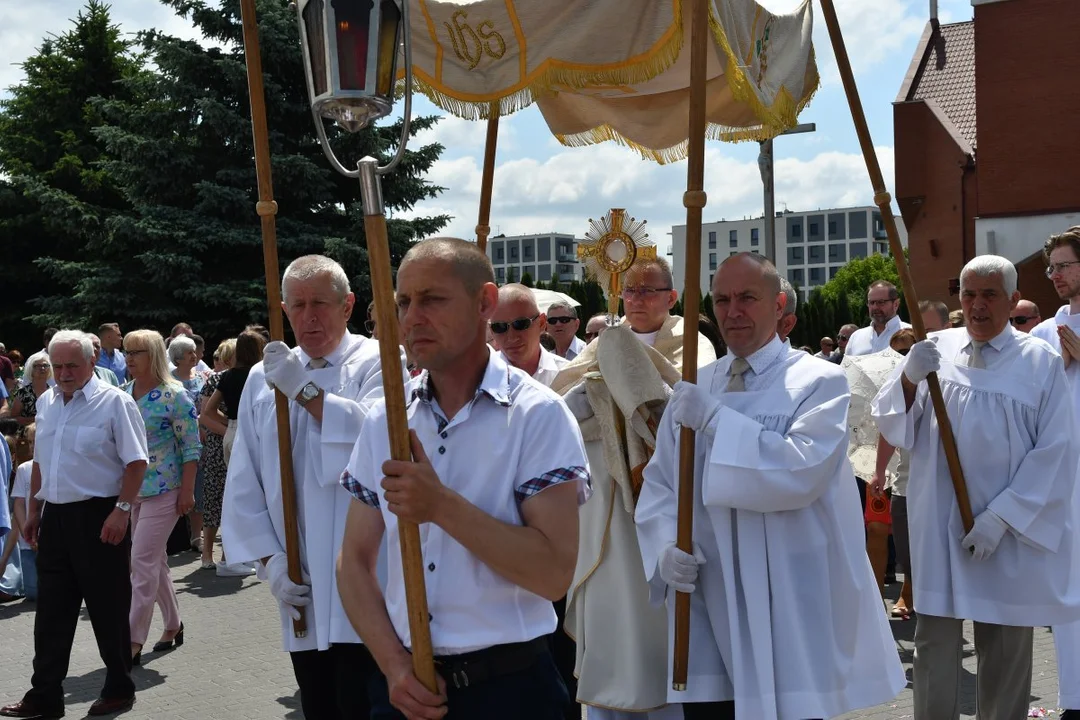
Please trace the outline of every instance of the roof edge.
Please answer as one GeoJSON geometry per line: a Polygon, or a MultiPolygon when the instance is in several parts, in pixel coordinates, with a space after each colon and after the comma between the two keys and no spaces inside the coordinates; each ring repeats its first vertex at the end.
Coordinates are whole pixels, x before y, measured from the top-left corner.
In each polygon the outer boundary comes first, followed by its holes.
{"type": "Polygon", "coordinates": [[[935,31],[934,22],[927,22],[901,86],[896,102],[906,102],[910,100],[918,84],[918,80],[921,76],[922,71],[929,56],[930,43],[935,31]]]}

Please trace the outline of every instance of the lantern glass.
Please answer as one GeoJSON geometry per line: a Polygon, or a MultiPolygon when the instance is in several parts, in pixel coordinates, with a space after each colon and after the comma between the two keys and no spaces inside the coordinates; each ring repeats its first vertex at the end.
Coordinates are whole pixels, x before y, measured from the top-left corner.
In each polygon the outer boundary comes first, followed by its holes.
{"type": "Polygon", "coordinates": [[[400,8],[395,0],[382,0],[381,5],[380,22],[378,42],[377,78],[375,90],[376,94],[392,99],[396,72],[397,51],[400,43],[401,19],[400,8]]]}
{"type": "Polygon", "coordinates": [[[368,91],[369,42],[371,25],[371,13],[374,7],[374,0],[330,0],[334,10],[335,29],[340,89],[347,91],[368,91]]]}
{"type": "Polygon", "coordinates": [[[312,91],[313,98],[325,95],[328,89],[328,70],[326,62],[327,53],[326,48],[326,34],[324,24],[324,0],[310,0],[303,10],[303,30],[305,31],[308,50],[308,59],[311,65],[310,70],[309,82],[313,84],[312,91]]]}

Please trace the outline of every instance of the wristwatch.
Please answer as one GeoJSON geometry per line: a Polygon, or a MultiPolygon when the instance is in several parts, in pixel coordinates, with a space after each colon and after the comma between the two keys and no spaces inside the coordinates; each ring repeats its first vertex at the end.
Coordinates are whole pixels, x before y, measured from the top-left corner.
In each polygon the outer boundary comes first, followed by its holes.
{"type": "Polygon", "coordinates": [[[321,393],[321,388],[313,382],[308,382],[301,390],[296,399],[301,406],[305,406],[311,401],[315,399],[321,393]]]}
{"type": "Polygon", "coordinates": [[[123,512],[131,512],[132,506],[130,502],[119,501],[115,503],[115,507],[123,512]]]}

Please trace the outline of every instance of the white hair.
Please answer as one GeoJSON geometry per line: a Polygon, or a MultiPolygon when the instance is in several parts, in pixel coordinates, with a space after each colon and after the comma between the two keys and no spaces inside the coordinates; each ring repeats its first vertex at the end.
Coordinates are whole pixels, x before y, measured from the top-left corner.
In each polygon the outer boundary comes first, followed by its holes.
{"type": "Polygon", "coordinates": [[[54,347],[59,345],[78,344],[83,354],[85,360],[89,361],[93,358],[94,352],[92,341],[88,334],[79,330],[59,330],[52,338],[49,343],[48,352],[50,356],[54,353],[54,347]]]}
{"type": "Polygon", "coordinates": [[[974,258],[965,265],[960,274],[960,283],[962,292],[965,285],[964,278],[969,275],[981,277],[1000,276],[1005,294],[1011,297],[1017,290],[1017,272],[1015,267],[1010,261],[1003,257],[995,255],[981,255],[974,258]]]}
{"type": "Polygon", "coordinates": [[[25,378],[31,378],[34,364],[43,359],[49,366],[49,377],[52,377],[51,361],[49,356],[46,351],[42,350],[34,353],[25,361],[24,366],[25,378]]]}
{"type": "Polygon", "coordinates": [[[193,339],[185,335],[180,335],[173,339],[168,348],[168,358],[174,365],[178,365],[186,352],[196,350],[196,345],[193,339]]]}
{"type": "Polygon", "coordinates": [[[307,255],[296,259],[288,265],[284,273],[282,281],[282,299],[287,302],[287,284],[290,280],[304,282],[323,275],[329,276],[332,288],[343,303],[350,290],[350,286],[348,278],[341,265],[332,259],[321,255],[307,255]]]}
{"type": "Polygon", "coordinates": [[[549,305],[547,311],[549,315],[551,310],[559,309],[568,311],[570,316],[576,318],[577,316],[576,310],[569,302],[562,300],[556,300],[549,305]]]}
{"type": "Polygon", "coordinates": [[[783,316],[795,314],[798,302],[797,294],[791,283],[787,279],[780,277],[781,292],[786,295],[787,301],[783,312],[783,316]]]}

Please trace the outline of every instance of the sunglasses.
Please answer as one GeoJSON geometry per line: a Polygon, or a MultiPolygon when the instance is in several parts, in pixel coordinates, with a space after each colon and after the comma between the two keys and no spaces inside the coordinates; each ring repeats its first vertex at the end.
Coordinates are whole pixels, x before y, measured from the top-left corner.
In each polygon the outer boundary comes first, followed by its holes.
{"type": "Polygon", "coordinates": [[[1015,325],[1022,325],[1034,320],[1041,320],[1041,316],[1017,316],[1010,318],[1010,322],[1015,325]]]}
{"type": "Polygon", "coordinates": [[[570,316],[561,316],[559,317],[548,317],[547,320],[549,324],[555,325],[564,324],[568,324],[572,322],[578,318],[570,316]]]}
{"type": "Polygon", "coordinates": [[[843,342],[848,341],[850,337],[851,336],[845,335],[839,335],[838,337],[838,341],[843,342]]]}
{"type": "Polygon", "coordinates": [[[494,334],[504,334],[511,328],[518,332],[522,332],[530,328],[532,324],[539,316],[538,314],[531,317],[521,317],[508,322],[490,322],[489,324],[491,329],[494,334]]]}

